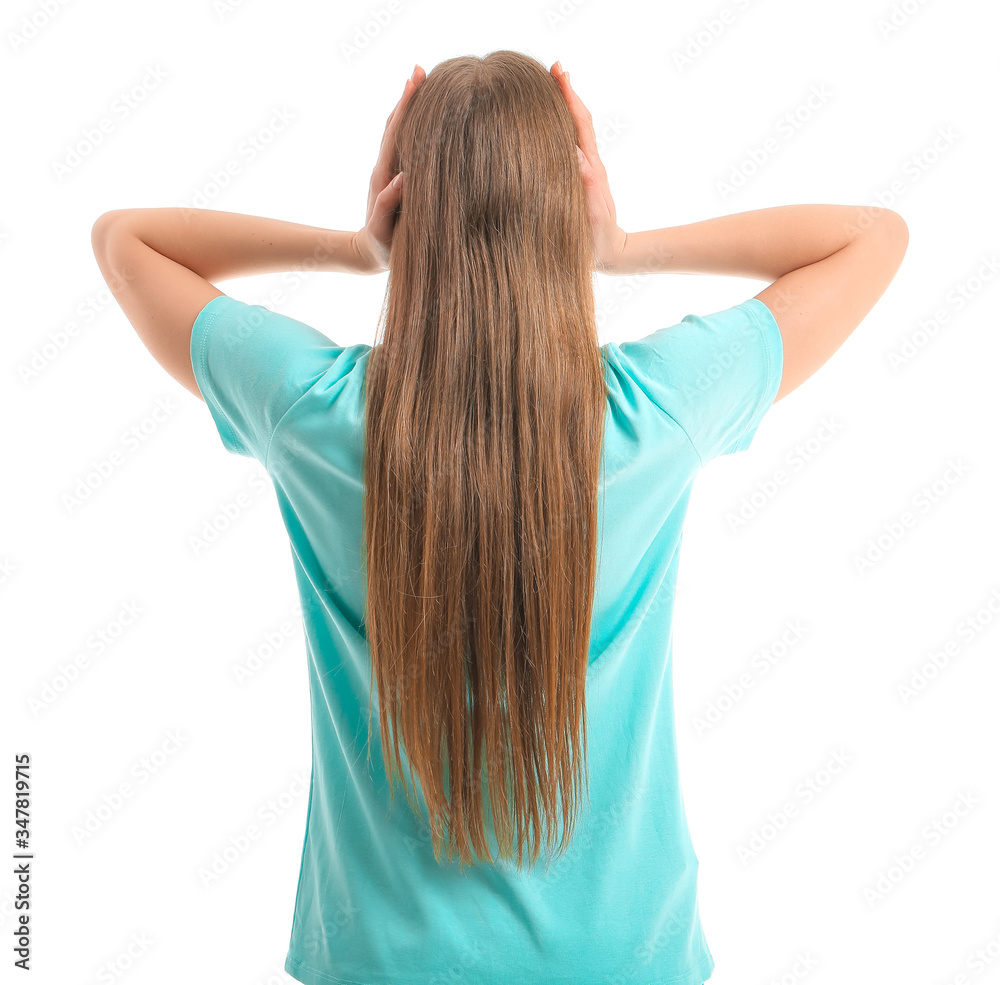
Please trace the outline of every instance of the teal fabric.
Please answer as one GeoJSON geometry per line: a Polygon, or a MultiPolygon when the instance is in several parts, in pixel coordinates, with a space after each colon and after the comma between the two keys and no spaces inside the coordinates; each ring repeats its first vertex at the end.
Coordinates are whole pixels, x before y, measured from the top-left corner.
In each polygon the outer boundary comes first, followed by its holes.
{"type": "Polygon", "coordinates": [[[779,386],[784,351],[777,325],[768,307],[756,298],[705,316],[690,315],[641,339],[602,346],[609,389],[599,503],[599,554],[587,691],[589,793],[568,852],[549,867],[519,872],[513,862],[465,869],[435,862],[425,814],[414,815],[399,785],[392,803],[375,721],[369,769],[367,743],[370,661],[361,626],[365,590],[361,577],[363,397],[361,386],[371,346],[341,346],[299,320],[222,295],[207,303],[192,326],[191,353],[195,376],[226,450],[262,461],[273,483],[288,536],[303,611],[312,716],[312,775],[286,972],[306,985],[427,985],[431,983],[564,985],[699,985],[715,967],[698,916],[696,857],[678,779],[672,685],[672,613],[684,519],[695,476],[713,458],[747,449],[779,386]]]}

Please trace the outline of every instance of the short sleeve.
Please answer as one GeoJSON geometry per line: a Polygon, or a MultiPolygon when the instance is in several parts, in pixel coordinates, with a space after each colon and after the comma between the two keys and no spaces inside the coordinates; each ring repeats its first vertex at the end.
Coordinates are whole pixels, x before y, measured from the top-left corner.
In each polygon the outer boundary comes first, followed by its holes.
{"type": "Polygon", "coordinates": [[[688,314],[676,325],[661,329],[642,339],[618,345],[626,371],[647,399],[685,431],[703,466],[717,456],[746,450],[777,393],[783,370],[783,343],[777,323],[768,306],[755,297],[740,304],[705,316],[688,314]]]}
{"type": "Polygon", "coordinates": [[[258,305],[250,305],[223,294],[207,302],[194,320],[190,342],[190,354],[196,383],[206,402],[225,448],[232,453],[255,458],[265,464],[271,438],[279,421],[295,403],[324,373],[342,350],[319,331],[295,319],[258,305]]]}

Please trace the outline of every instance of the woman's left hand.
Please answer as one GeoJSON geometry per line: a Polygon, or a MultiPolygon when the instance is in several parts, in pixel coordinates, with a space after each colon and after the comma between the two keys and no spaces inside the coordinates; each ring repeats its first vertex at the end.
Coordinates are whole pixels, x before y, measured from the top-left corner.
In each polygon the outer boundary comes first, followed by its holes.
{"type": "Polygon", "coordinates": [[[389,255],[397,208],[401,199],[403,173],[393,175],[393,154],[396,130],[403,111],[409,100],[427,74],[417,64],[410,79],[406,82],[402,96],[387,120],[378,158],[371,176],[365,226],[354,235],[353,246],[359,262],[359,272],[372,273],[384,272],[389,269],[389,255]]]}

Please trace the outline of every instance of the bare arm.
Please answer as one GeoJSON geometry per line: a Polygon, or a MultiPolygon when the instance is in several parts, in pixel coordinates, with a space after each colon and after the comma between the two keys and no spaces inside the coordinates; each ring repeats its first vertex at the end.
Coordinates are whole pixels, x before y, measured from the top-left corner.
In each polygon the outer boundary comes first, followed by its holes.
{"type": "Polygon", "coordinates": [[[611,272],[617,275],[650,272],[723,275],[772,281],[795,269],[824,260],[892,214],[886,209],[840,205],[786,205],[723,216],[679,226],[628,233],[620,256],[611,272]]]}
{"type": "Polygon", "coordinates": [[[366,226],[357,232],[341,231],[270,218],[201,209],[179,208],[121,209],[102,214],[93,225],[91,238],[95,256],[112,292],[149,351],[172,376],[193,393],[201,397],[189,355],[194,320],[207,303],[223,294],[212,282],[251,275],[292,270],[323,270],[370,274],[386,270],[396,212],[401,200],[401,174],[392,179],[391,150],[402,109],[426,75],[418,64],[387,121],[379,157],[370,179],[366,226]]]}
{"type": "Polygon", "coordinates": [[[836,352],[877,302],[897,272],[909,243],[906,222],[894,211],[872,207],[832,205],[792,205],[749,211],[678,226],[627,234],[619,227],[605,169],[599,157],[592,117],[557,64],[551,69],[576,123],[581,178],[587,194],[597,270],[611,275],[656,272],[724,275],[774,281],[755,296],[770,309],[781,334],[783,359],[782,377],[775,399],[781,399],[812,375],[836,352]]]}
{"type": "Polygon", "coordinates": [[[783,339],[783,372],[775,402],[797,388],[831,358],[877,303],[900,267],[908,242],[908,230],[902,218],[892,210],[840,205],[792,205],[734,214],[681,226],[627,234],[620,257],[609,273],[662,272],[723,275],[774,281],[755,296],[771,309],[783,339]]]}
{"type": "Polygon", "coordinates": [[[95,224],[93,234],[95,246],[106,243],[113,237],[131,237],[209,281],[224,280],[260,274],[293,270],[314,270],[368,273],[367,265],[354,247],[354,232],[327,229],[271,218],[210,210],[166,207],[117,210],[103,214],[95,224]]]}
{"type": "Polygon", "coordinates": [[[118,303],[151,354],[175,379],[200,398],[190,358],[191,329],[198,312],[211,300],[223,293],[213,282],[257,274],[293,270],[370,271],[355,248],[354,233],[320,228],[269,218],[214,211],[172,208],[114,210],[99,216],[92,229],[92,244],[98,265],[118,303]]]}

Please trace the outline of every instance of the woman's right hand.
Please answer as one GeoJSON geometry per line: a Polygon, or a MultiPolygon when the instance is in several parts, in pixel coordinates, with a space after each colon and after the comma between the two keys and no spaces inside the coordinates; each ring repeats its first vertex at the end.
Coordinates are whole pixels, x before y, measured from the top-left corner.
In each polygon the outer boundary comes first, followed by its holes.
{"type": "Polygon", "coordinates": [[[571,87],[568,73],[563,72],[557,61],[549,70],[559,84],[576,124],[578,153],[583,181],[589,204],[595,251],[595,268],[602,273],[614,274],[618,263],[623,257],[628,235],[619,227],[605,169],[599,157],[592,115],[571,87]]]}

